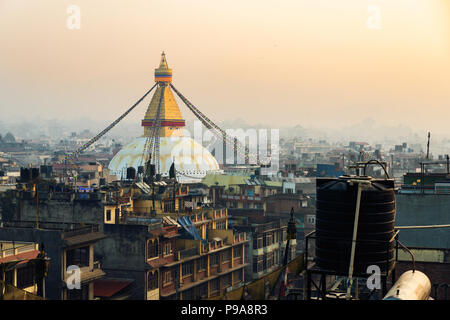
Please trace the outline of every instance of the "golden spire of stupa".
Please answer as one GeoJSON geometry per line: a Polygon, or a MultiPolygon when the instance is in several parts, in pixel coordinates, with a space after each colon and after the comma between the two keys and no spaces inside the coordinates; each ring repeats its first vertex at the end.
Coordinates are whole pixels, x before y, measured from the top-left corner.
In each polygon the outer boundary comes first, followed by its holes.
{"type": "Polygon", "coordinates": [[[172,78],[172,69],[169,68],[167,62],[164,51],[162,52],[160,64],[159,68],[155,69],[155,82],[171,82],[172,78]]]}
{"type": "Polygon", "coordinates": [[[182,117],[179,107],[168,84],[172,81],[172,69],[168,68],[166,57],[164,52],[162,52],[159,68],[155,69],[155,81],[159,84],[152,98],[144,118],[142,121],[142,126],[144,126],[144,136],[149,136],[154,119],[156,118],[159,101],[162,93],[164,92],[164,96],[162,101],[160,113],[161,124],[160,135],[162,137],[177,136],[182,136],[182,129],[185,125],[185,121],[182,117]]]}

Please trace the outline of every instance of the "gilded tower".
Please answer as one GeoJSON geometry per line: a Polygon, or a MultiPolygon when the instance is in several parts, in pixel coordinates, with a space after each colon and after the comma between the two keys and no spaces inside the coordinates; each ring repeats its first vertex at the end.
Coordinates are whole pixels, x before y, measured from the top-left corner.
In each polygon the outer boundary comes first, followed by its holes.
{"type": "Polygon", "coordinates": [[[164,94],[161,104],[160,116],[161,122],[160,137],[182,136],[182,130],[185,125],[185,121],[182,117],[180,110],[169,85],[172,80],[172,69],[169,68],[167,62],[164,51],[161,56],[160,66],[155,70],[155,81],[158,85],[149,105],[144,118],[142,121],[142,125],[144,128],[144,136],[146,137],[150,135],[151,129],[157,116],[158,105],[160,101],[161,94],[164,94]]]}

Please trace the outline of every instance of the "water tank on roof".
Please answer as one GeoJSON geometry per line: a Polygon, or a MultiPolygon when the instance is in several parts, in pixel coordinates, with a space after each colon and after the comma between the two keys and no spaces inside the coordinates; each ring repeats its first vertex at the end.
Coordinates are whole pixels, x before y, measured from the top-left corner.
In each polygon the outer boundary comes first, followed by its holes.
{"type": "Polygon", "coordinates": [[[354,264],[354,274],[366,274],[368,265],[378,265],[382,272],[392,269],[394,262],[394,241],[390,241],[394,235],[394,223],[396,210],[393,179],[376,179],[366,176],[342,176],[338,178],[317,178],[316,225],[316,262],[318,267],[344,274],[348,273],[352,244],[353,230],[355,218],[358,185],[355,181],[362,180],[366,182],[361,192],[361,197],[354,264]]]}
{"type": "Polygon", "coordinates": [[[126,179],[128,180],[132,180],[135,179],[136,173],[136,169],[133,167],[128,167],[127,170],[127,175],[126,179]]]}
{"type": "Polygon", "coordinates": [[[31,173],[30,169],[26,168],[21,168],[20,171],[20,182],[23,183],[28,183],[30,181],[31,177],[31,173]]]}

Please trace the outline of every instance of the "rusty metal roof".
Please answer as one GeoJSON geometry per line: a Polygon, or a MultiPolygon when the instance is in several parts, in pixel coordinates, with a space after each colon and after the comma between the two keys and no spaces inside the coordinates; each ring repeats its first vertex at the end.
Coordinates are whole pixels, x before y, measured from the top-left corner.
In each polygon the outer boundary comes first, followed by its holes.
{"type": "Polygon", "coordinates": [[[90,232],[92,233],[87,233],[70,237],[64,238],[64,242],[66,246],[70,246],[93,242],[103,239],[107,237],[103,232],[90,232]]]}

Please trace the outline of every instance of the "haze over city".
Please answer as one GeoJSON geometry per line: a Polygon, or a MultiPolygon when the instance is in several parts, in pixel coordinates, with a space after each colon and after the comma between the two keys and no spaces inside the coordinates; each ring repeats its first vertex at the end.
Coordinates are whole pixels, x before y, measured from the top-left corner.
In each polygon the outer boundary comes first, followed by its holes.
{"type": "MultiPolygon", "coordinates": [[[[405,127],[421,134],[429,130],[438,135],[448,134],[448,120],[450,116],[450,4],[444,0],[426,0],[368,1],[364,0],[324,1],[278,1],[275,7],[272,1],[219,2],[205,1],[51,1],[0,0],[0,36],[2,49],[0,55],[0,101],[3,120],[59,119],[66,121],[85,119],[108,122],[120,115],[153,84],[153,72],[162,51],[166,51],[169,67],[174,69],[173,81],[196,105],[217,122],[231,122],[240,117],[249,125],[263,125],[280,128],[299,125],[306,128],[339,129],[370,119],[379,127],[405,127]],[[67,28],[68,5],[79,5],[81,22],[80,29],[67,28]],[[370,18],[369,5],[379,8],[379,28],[372,28],[367,24],[370,18]]],[[[141,120],[146,106],[141,106],[124,121],[131,124],[141,120]]],[[[186,110],[181,110],[189,122],[190,116],[186,110]]]]}

